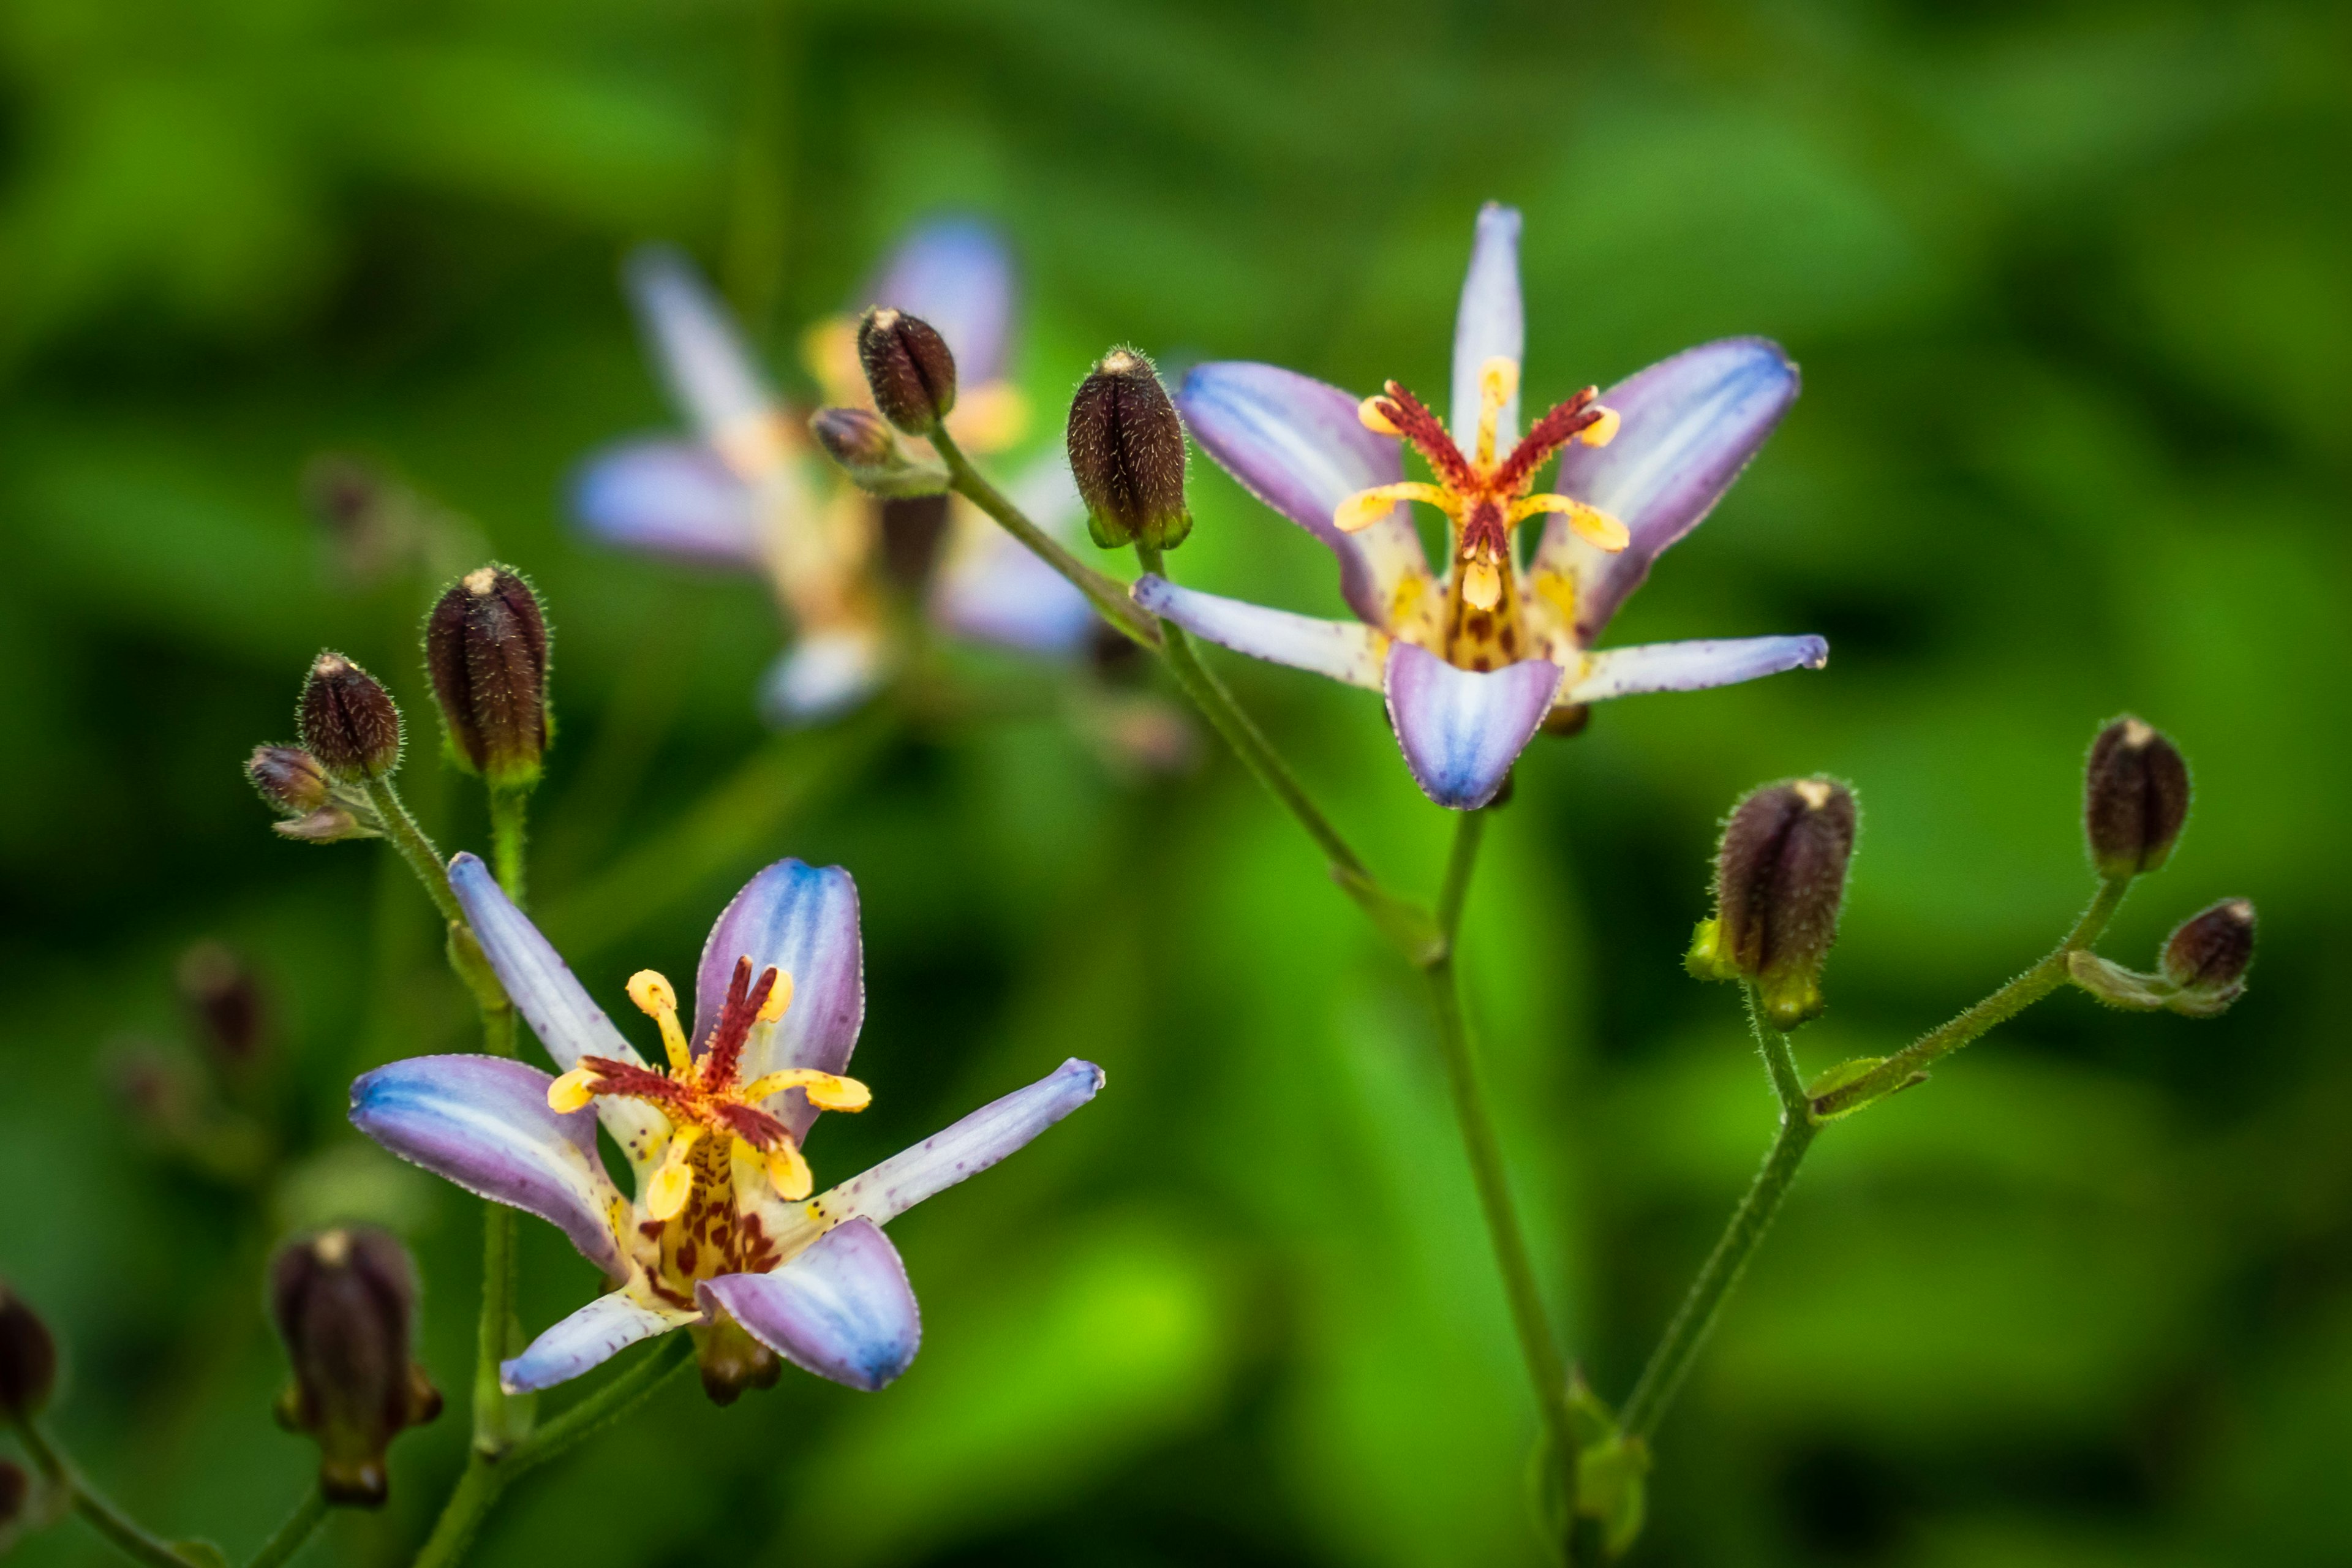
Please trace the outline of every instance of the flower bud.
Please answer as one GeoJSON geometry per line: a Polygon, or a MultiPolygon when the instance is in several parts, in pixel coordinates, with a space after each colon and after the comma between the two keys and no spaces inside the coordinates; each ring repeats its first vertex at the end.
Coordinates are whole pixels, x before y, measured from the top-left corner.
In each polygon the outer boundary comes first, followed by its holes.
{"type": "Polygon", "coordinates": [[[267,1030],[267,1004],[261,988],[250,969],[224,943],[205,941],[189,948],[181,957],[175,975],[183,997],[198,1022],[206,1044],[217,1058],[237,1068],[249,1064],[260,1054],[267,1030]]]}
{"type": "Polygon", "coordinates": [[[1744,978],[1758,984],[1767,1016],[1783,1031],[1818,1015],[1824,1005],[1818,977],[1834,938],[1857,822],[1854,800],[1847,787],[1829,779],[1811,778],[1766,786],[1743,798],[1727,823],[1717,855],[1716,917],[1700,926],[1687,965],[1704,978],[1744,978]]]}
{"type": "Polygon", "coordinates": [[[1148,359],[1123,346],[1108,353],[1082,383],[1073,399],[1066,438],[1071,470],[1088,510],[1090,532],[1097,544],[1108,550],[1139,541],[1156,549],[1174,548],[1189,534],[1192,524],[1185,496],[1186,448],[1182,422],[1148,359]]]}
{"type": "Polygon", "coordinates": [[[861,320],[857,341],[858,355],[877,407],[889,423],[908,434],[929,435],[953,408],[956,397],[956,368],[952,354],[941,335],[926,321],[891,308],[870,309],[861,320]]]}
{"type": "Polygon", "coordinates": [[[950,476],[939,464],[915,461],[888,424],[867,409],[827,406],[810,417],[810,430],[821,447],[862,490],[892,500],[934,496],[946,490],[950,476]]]}
{"type": "Polygon", "coordinates": [[[2167,859],[2184,824],[2191,799],[2187,763],[2167,737],[2140,720],[2127,715],[2108,724],[2095,740],[2086,770],[2085,826],[2093,859],[2103,878],[2134,877],[2158,868],[2167,859]]]}
{"type": "Polygon", "coordinates": [[[321,652],[310,671],[297,716],[303,742],[331,780],[347,782],[383,777],[397,766],[401,743],[401,725],[397,710],[386,689],[356,664],[336,652],[321,652]]]}
{"type": "Polygon", "coordinates": [[[2163,974],[2183,993],[2174,1003],[2175,1010],[2216,1014],[2242,994],[2254,950],[2256,929],[2255,907],[2246,899],[2231,899],[2216,904],[2180,925],[2168,940],[2159,960],[2163,974]]]}
{"type": "Polygon", "coordinates": [[[0,1283],[0,1416],[13,1421],[34,1417],[46,1406],[56,1383],[58,1359],[55,1341],[45,1322],[5,1283],[0,1283]]]}
{"type": "Polygon", "coordinates": [[[322,766],[311,753],[299,747],[264,745],[256,748],[247,763],[248,778],[266,801],[289,816],[303,816],[318,810],[328,803],[329,781],[322,766]]]}
{"type": "Polygon", "coordinates": [[[24,1516],[31,1491],[30,1477],[24,1468],[11,1460],[0,1459],[0,1551],[5,1551],[8,1541],[6,1532],[24,1516]]]}
{"type": "Polygon", "coordinates": [[[292,1365],[295,1383],[280,1398],[277,1411],[282,1426],[314,1436],[321,1448],[320,1488],[333,1503],[379,1506],[387,1495],[385,1456],[391,1439],[403,1428],[434,1420],[441,1409],[441,1396],[411,1357],[411,1325],[415,1289],[413,1267],[399,1241],[371,1226],[331,1229],[289,1242],[273,1258],[270,1280],[270,1309],[292,1365]]]}
{"type": "Polygon", "coordinates": [[[549,638],[541,606],[529,584],[513,571],[493,563],[468,574],[446,590],[428,617],[425,635],[426,663],[455,758],[498,787],[526,787],[536,781],[549,737],[547,690],[549,638]]]}

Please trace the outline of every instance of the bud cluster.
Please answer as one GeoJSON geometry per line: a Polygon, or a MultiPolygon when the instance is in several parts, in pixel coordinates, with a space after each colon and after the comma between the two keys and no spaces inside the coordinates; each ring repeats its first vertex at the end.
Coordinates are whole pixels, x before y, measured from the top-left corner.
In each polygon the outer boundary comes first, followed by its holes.
{"type": "Polygon", "coordinates": [[[332,781],[315,754],[299,746],[265,745],[257,747],[247,763],[247,775],[263,799],[282,815],[275,829],[284,837],[311,842],[327,842],[380,835],[383,824],[362,790],[332,781]]]}
{"type": "Polygon", "coordinates": [[[861,489],[887,500],[929,497],[945,491],[950,479],[945,469],[934,462],[916,461],[887,422],[874,413],[862,408],[829,407],[819,410],[810,420],[810,431],[820,447],[861,489]]]}
{"type": "Polygon", "coordinates": [[[278,1418],[289,1430],[310,1434],[321,1447],[320,1486],[330,1500],[345,1505],[380,1506],[388,1493],[385,1456],[392,1438],[407,1426],[430,1422],[441,1411],[442,1397],[412,1358],[412,1324],[415,1294],[415,1272],[404,1247],[389,1234],[368,1226],[328,1229],[286,1244],[271,1261],[270,1310],[293,1369],[294,1382],[278,1402],[278,1418]]]}
{"type": "Polygon", "coordinates": [[[1182,423],[1150,361],[1135,350],[1117,347],[1098,362],[1074,395],[1066,433],[1069,465],[1088,510],[1090,533],[1097,545],[1108,549],[1139,542],[1154,549],[1174,548],[1188,535],[1192,525],[1185,491],[1187,457],[1182,423]]]}
{"type": "Polygon", "coordinates": [[[1825,1005],[1818,980],[1835,932],[1858,822],[1854,799],[1847,786],[1826,778],[1808,778],[1761,787],[1742,799],[1726,823],[1717,855],[1715,917],[1700,924],[1685,963],[1698,977],[1754,983],[1766,1014],[1775,1026],[1786,1031],[1818,1015],[1825,1005]]]}
{"type": "Polygon", "coordinates": [[[547,695],[549,635],[541,604],[528,583],[509,569],[493,563],[468,574],[446,589],[428,617],[425,632],[426,664],[449,741],[451,754],[464,768],[485,776],[495,788],[524,788],[536,782],[551,731],[547,695]]]}

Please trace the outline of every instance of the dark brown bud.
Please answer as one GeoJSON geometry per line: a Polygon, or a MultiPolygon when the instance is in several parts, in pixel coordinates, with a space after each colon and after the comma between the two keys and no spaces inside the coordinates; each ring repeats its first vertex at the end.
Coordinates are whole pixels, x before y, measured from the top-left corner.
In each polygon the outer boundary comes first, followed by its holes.
{"type": "Polygon", "coordinates": [[[1744,978],[1758,984],[1768,1017],[1784,1031],[1819,1014],[1824,1005],[1818,977],[1835,935],[1858,819],[1853,796],[1844,785],[1822,777],[1767,785],[1743,798],[1727,823],[1717,858],[1717,916],[1700,926],[1688,963],[1694,973],[1707,978],[1744,978]]]}
{"type": "Polygon", "coordinates": [[[1088,510],[1090,532],[1097,544],[1108,550],[1139,542],[1157,549],[1173,548],[1188,535],[1192,525],[1185,492],[1187,454],[1182,423],[1150,361],[1124,346],[1107,354],[1082,383],[1073,399],[1066,437],[1071,470],[1088,510]]]}
{"type": "Polygon", "coordinates": [[[7,1531],[23,1517],[31,1493],[30,1477],[24,1468],[11,1460],[0,1459],[0,1551],[5,1551],[7,1531]]]}
{"type": "Polygon", "coordinates": [[[288,816],[305,816],[326,805],[329,795],[329,781],[323,767],[312,754],[299,747],[265,745],[257,747],[247,763],[247,776],[266,801],[288,816]]]}
{"type": "Polygon", "coordinates": [[[714,1405],[730,1405],[747,1390],[763,1390],[775,1386],[782,1366],[777,1354],[745,1331],[732,1317],[721,1310],[709,1328],[698,1333],[698,1368],[706,1394],[714,1405]]]}
{"type": "Polygon", "coordinates": [[[821,447],[863,490],[891,500],[928,498],[943,494],[950,481],[946,469],[936,463],[915,461],[888,424],[870,410],[845,407],[826,407],[810,418],[810,430],[821,447]]]}
{"type": "Polygon", "coordinates": [[[889,307],[870,309],[861,321],[857,343],[860,361],[877,409],[890,424],[909,434],[929,436],[953,408],[956,396],[956,369],[953,356],[940,334],[926,321],[889,307]]]}
{"type": "Polygon", "coordinates": [[[425,644],[428,670],[456,760],[501,788],[526,787],[537,780],[550,732],[547,697],[549,638],[543,613],[531,587],[517,573],[493,563],[468,574],[446,591],[427,619],[425,644]]]}
{"type": "Polygon", "coordinates": [[[887,500],[879,503],[883,565],[892,580],[910,592],[919,590],[929,579],[945,540],[949,521],[949,500],[944,494],[917,498],[887,500]]]}
{"type": "Polygon", "coordinates": [[[303,743],[332,780],[352,781],[384,777],[398,765],[402,729],[397,710],[383,686],[341,653],[322,652],[312,665],[301,699],[298,718],[303,743]]]}
{"type": "Polygon", "coordinates": [[[41,1413],[55,1387],[58,1362],[56,1343],[45,1321],[5,1284],[0,1282],[0,1416],[12,1420],[27,1419],[41,1413]]]}
{"type": "Polygon", "coordinates": [[[221,1059],[236,1067],[249,1064],[260,1055],[268,1023],[265,996],[252,971],[224,943],[205,941],[187,949],[177,964],[176,977],[181,994],[197,1021],[209,1048],[221,1059]]]}
{"type": "Polygon", "coordinates": [[[278,1403],[281,1424],[316,1437],[321,1451],[320,1487],[331,1502],[378,1507],[387,1497],[385,1456],[391,1439],[404,1427],[431,1421],[440,1412],[442,1398],[412,1358],[412,1321],[415,1292],[414,1271],[405,1250],[390,1234],[369,1227],[333,1228],[288,1243],[271,1261],[271,1311],[293,1369],[295,1382],[278,1403]]]}
{"type": "Polygon", "coordinates": [[[2253,956],[2256,933],[2256,910],[2249,899],[2232,899],[2219,902],[2180,925],[2168,940],[2159,961],[2166,978],[2180,988],[2215,994],[2227,992],[2231,998],[2243,990],[2243,980],[2253,956]]]}
{"type": "Polygon", "coordinates": [[[2108,724],[2095,740],[2086,770],[2085,807],[2086,834],[2095,863],[2103,878],[2131,877],[2158,869],[2168,858],[2184,825],[2190,803],[2190,783],[2185,761],[2167,737],[2137,718],[2126,715],[2108,724]]]}

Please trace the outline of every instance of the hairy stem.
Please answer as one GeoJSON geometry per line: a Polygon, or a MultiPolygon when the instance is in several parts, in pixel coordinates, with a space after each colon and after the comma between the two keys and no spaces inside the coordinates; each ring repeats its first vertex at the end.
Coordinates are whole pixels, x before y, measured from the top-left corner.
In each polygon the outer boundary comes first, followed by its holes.
{"type": "Polygon", "coordinates": [[[492,786],[488,791],[488,812],[492,836],[492,867],[500,887],[519,908],[525,903],[525,858],[529,788],[492,786]]]}
{"type": "Polygon", "coordinates": [[[329,1504],[323,1493],[314,1483],[293,1511],[247,1563],[247,1568],[281,1568],[307,1543],[326,1517],[329,1504]]]}
{"type": "Polygon", "coordinates": [[[365,785],[367,796],[383,823],[385,837],[407,863],[446,922],[461,927],[468,923],[447,882],[447,867],[408,810],[388,778],[369,780],[365,785]]]}
{"type": "Polygon", "coordinates": [[[15,1423],[24,1447],[51,1486],[66,1494],[74,1509],[110,1544],[133,1561],[162,1568],[189,1568],[189,1562],[163,1540],[142,1527],[86,1481],[37,1420],[23,1416],[15,1423]]]}
{"type": "Polygon", "coordinates": [[[1047,534],[975,468],[942,427],[928,437],[950,472],[951,488],[979,506],[1055,571],[1075,585],[1116,628],[1144,647],[1159,648],[1162,639],[1158,621],[1131,601],[1123,584],[1087,565],[1047,534]]]}

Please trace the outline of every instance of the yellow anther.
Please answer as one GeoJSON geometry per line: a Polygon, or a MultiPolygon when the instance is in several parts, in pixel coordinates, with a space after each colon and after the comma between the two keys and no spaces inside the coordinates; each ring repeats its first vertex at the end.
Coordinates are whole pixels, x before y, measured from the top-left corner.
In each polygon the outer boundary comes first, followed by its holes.
{"type": "Polygon", "coordinates": [[[1500,601],[1502,593],[1502,578],[1494,563],[1480,559],[1468,562],[1464,568],[1463,593],[1465,601],[1479,611],[1492,611],[1500,601]]]}
{"type": "Polygon", "coordinates": [[[773,1024],[783,1016],[793,996],[793,979],[790,973],[779,972],[775,983],[757,1016],[756,1021],[763,1024],[773,1024]]]}
{"type": "Polygon", "coordinates": [[[1631,535],[1625,525],[1612,515],[1568,497],[1555,494],[1540,494],[1524,498],[1511,504],[1508,515],[1513,523],[1541,513],[1556,513],[1563,516],[1577,533],[1599,549],[1614,553],[1627,548],[1631,535]]]}
{"type": "Polygon", "coordinates": [[[813,1069],[796,1068],[766,1073],[738,1091],[745,1100],[754,1103],[793,1088],[803,1089],[812,1105],[824,1110],[856,1111],[865,1109],[872,1101],[870,1089],[858,1080],[813,1069]]]}
{"type": "Polygon", "coordinates": [[[1589,447],[1601,447],[1607,446],[1617,435],[1622,424],[1622,417],[1616,410],[1604,406],[1596,408],[1598,417],[1577,435],[1577,440],[1589,447]]]}
{"type": "Polygon", "coordinates": [[[1520,371],[1517,362],[1505,356],[1493,356],[1482,363],[1480,374],[1480,410],[1474,462],[1481,470],[1490,468],[1495,462],[1502,409],[1517,391],[1520,371]]]}
{"type": "Polygon", "coordinates": [[[1366,428],[1379,435],[1392,437],[1402,437],[1402,432],[1380,408],[1381,398],[1378,395],[1362,399],[1358,409],[1358,416],[1360,424],[1366,428]]]}
{"type": "Polygon", "coordinates": [[[663,1163],[650,1180],[644,1198],[646,1214],[655,1220],[668,1221],[683,1210],[692,1192],[694,1171],[691,1163],[694,1148],[705,1132],[703,1128],[694,1125],[680,1126],[674,1133],[663,1163]]]}
{"type": "Polygon", "coordinates": [[[575,1111],[590,1103],[595,1095],[592,1086],[599,1076],[593,1068],[580,1068],[566,1072],[551,1081],[546,1095],[548,1106],[559,1114],[575,1111]]]}
{"type": "Polygon", "coordinates": [[[662,973],[644,969],[633,975],[625,987],[632,1002],[659,1025],[668,1062],[674,1070],[684,1071],[692,1066],[692,1055],[677,1016],[676,990],[662,973]]]}
{"type": "Polygon", "coordinates": [[[1461,509],[1456,496],[1437,485],[1415,481],[1407,481],[1370,489],[1347,497],[1334,509],[1333,525],[1342,532],[1358,532],[1386,517],[1397,501],[1420,500],[1454,515],[1461,509]]]}
{"type": "Polygon", "coordinates": [[[809,1197],[814,1186],[813,1173],[794,1142],[787,1136],[765,1152],[769,1179],[779,1196],[788,1201],[796,1201],[809,1197]]]}

